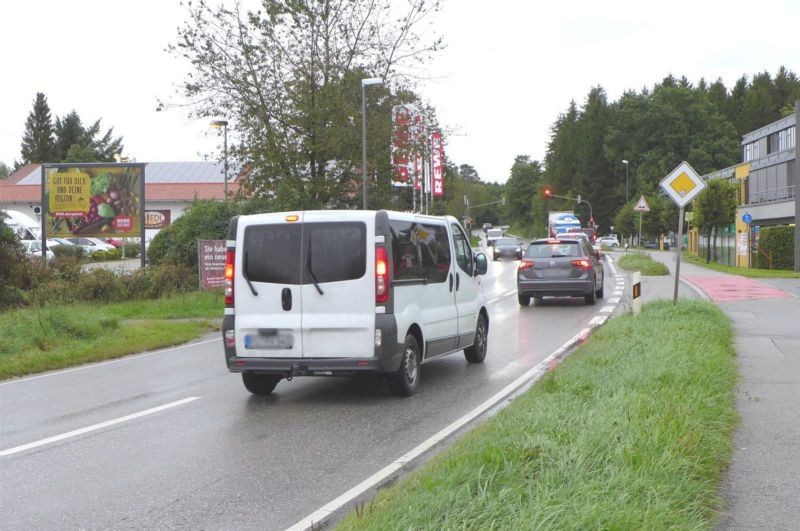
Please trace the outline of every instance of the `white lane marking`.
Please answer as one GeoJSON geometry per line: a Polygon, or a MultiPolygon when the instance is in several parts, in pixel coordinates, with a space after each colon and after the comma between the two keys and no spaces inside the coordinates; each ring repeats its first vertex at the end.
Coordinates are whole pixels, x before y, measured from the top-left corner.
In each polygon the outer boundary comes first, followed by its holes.
{"type": "MultiPolygon", "coordinates": [[[[543,376],[551,365],[570,348],[582,339],[579,332],[541,362],[532,368],[484,402],[402,456],[339,496],[288,528],[287,531],[302,531],[310,528],[324,521],[343,506],[370,489],[376,486],[410,462],[450,435],[493,407],[514,391],[529,382],[533,383],[543,376]]],[[[602,318],[601,323],[606,319],[602,318]]]]}
{"type": "Polygon", "coordinates": [[[217,341],[221,341],[221,337],[213,339],[191,343],[156,351],[146,353],[131,355],[106,361],[84,365],[74,368],[61,370],[24,378],[15,379],[3,382],[0,382],[0,386],[15,384],[43,378],[55,376],[111,364],[124,362],[166,353],[177,350],[209,343],[217,341]]]}
{"type": "Polygon", "coordinates": [[[75,430],[23,445],[0,451],[0,456],[6,456],[48,444],[94,431],[165,410],[171,408],[179,406],[199,399],[201,397],[191,397],[152,408],[136,413],[114,419],[75,430]]]}
{"type": "Polygon", "coordinates": [[[614,259],[609,256],[607,258],[607,262],[612,273],[612,276],[617,276],[617,271],[614,265],[613,264],[613,260],[614,259]]]}
{"type": "Polygon", "coordinates": [[[501,300],[506,298],[511,295],[513,295],[517,293],[517,291],[515,290],[496,297],[488,300],[486,304],[493,304],[501,300]]]}
{"type": "Polygon", "coordinates": [[[607,302],[610,304],[616,304],[620,302],[620,298],[611,296],[613,297],[609,298],[607,302]]]}
{"type": "Polygon", "coordinates": [[[600,316],[598,315],[591,319],[589,323],[592,326],[598,326],[602,324],[606,321],[607,317],[608,316],[600,316]]]}
{"type": "Polygon", "coordinates": [[[601,308],[600,313],[609,313],[613,312],[616,306],[617,305],[608,305],[601,308]]]}

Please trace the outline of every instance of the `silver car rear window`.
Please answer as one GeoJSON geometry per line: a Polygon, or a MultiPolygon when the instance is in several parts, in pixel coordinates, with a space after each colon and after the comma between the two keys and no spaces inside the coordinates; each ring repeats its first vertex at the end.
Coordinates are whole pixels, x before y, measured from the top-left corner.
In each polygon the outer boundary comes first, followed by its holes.
{"type": "Polygon", "coordinates": [[[571,257],[577,257],[581,256],[580,245],[576,242],[561,241],[557,243],[543,242],[534,242],[527,248],[526,257],[533,258],[548,258],[571,257]]]}

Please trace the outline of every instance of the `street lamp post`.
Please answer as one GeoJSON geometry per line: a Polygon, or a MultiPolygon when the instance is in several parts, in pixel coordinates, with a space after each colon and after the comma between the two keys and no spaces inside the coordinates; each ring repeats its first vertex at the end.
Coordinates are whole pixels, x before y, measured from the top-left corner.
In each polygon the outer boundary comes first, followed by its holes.
{"type": "Polygon", "coordinates": [[[622,160],[621,162],[625,165],[626,169],[626,205],[629,200],[628,173],[629,161],[627,160],[622,160]]]}
{"type": "Polygon", "coordinates": [[[361,80],[361,103],[362,125],[362,173],[363,195],[363,209],[367,210],[367,154],[366,131],[367,124],[366,117],[366,87],[370,85],[379,85],[383,83],[383,80],[379,78],[366,78],[361,80]]]}
{"type": "Polygon", "coordinates": [[[227,136],[227,132],[228,120],[215,120],[211,122],[211,126],[218,129],[221,127],[223,128],[224,138],[224,200],[227,201],[228,197],[227,187],[228,179],[228,169],[227,136]]]}

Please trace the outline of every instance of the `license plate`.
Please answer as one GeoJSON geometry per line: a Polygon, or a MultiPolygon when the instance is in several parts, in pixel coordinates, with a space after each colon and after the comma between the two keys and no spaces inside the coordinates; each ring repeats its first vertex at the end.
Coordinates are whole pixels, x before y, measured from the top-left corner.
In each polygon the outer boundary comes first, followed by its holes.
{"type": "Polygon", "coordinates": [[[292,349],[294,337],[292,332],[280,330],[267,330],[261,331],[257,334],[246,334],[244,337],[244,344],[246,349],[292,349]]]}

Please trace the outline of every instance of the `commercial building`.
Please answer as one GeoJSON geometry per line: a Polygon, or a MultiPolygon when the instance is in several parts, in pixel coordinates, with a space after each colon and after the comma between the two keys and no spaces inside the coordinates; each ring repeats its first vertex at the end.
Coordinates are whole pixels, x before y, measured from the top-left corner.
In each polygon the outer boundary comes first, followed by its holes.
{"type": "MultiPolygon", "coordinates": [[[[738,184],[738,206],[735,225],[722,233],[724,237],[729,233],[735,237],[735,257],[722,262],[729,262],[741,267],[750,267],[756,263],[755,256],[760,232],[763,227],[786,225],[795,226],[795,270],[800,270],[800,227],[796,224],[800,214],[800,195],[798,191],[800,155],[800,146],[797,136],[800,131],[800,100],[795,104],[795,113],[744,135],[742,139],[742,163],[703,176],[705,180],[723,178],[738,184]]],[[[697,253],[703,245],[695,231],[690,240],[690,249],[697,253]]],[[[725,255],[725,245],[721,249],[725,255]]]]}

